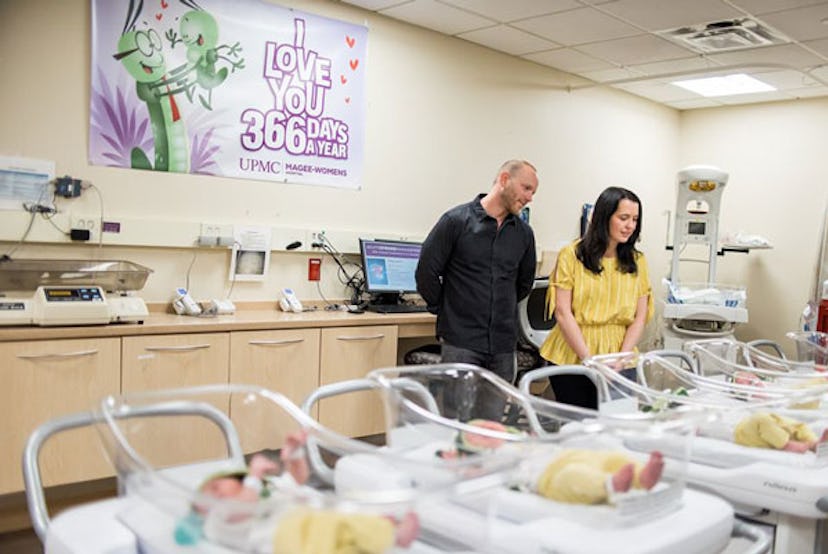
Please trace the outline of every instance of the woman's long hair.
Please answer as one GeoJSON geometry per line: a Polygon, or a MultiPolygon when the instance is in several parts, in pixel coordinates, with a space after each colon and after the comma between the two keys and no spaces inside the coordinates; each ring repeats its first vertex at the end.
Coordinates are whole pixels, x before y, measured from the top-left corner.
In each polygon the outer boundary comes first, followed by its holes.
{"type": "Polygon", "coordinates": [[[596,202],[588,228],[583,238],[576,247],[576,256],[588,270],[599,275],[603,269],[601,260],[609,244],[609,223],[621,200],[626,199],[636,203],[639,207],[639,218],[635,229],[627,241],[617,245],[617,257],[619,270],[624,273],[637,273],[635,242],[638,241],[642,225],[643,211],[640,201],[636,194],[627,189],[619,187],[608,187],[601,193],[596,202]]]}

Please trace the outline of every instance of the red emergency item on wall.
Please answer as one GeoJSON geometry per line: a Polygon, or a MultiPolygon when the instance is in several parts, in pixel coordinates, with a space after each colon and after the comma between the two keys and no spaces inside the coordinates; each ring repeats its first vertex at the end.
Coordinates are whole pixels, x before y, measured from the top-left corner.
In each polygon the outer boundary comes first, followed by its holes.
{"type": "Polygon", "coordinates": [[[313,281],[319,281],[321,278],[321,258],[309,258],[308,263],[308,280],[313,281]]]}

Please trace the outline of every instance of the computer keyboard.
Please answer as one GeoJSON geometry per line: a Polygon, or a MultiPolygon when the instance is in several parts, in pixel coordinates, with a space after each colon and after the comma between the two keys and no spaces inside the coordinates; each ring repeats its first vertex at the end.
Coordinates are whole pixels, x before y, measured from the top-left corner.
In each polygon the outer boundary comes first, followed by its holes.
{"type": "Polygon", "coordinates": [[[426,305],[408,304],[368,304],[365,308],[369,311],[379,313],[411,313],[426,312],[427,310],[426,305]]]}

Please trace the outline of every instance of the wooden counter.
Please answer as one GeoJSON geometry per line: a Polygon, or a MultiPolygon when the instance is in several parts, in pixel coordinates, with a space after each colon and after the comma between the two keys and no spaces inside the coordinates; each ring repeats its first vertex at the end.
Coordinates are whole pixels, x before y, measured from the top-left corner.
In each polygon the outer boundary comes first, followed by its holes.
{"type": "Polygon", "coordinates": [[[0,342],[27,340],[43,340],[73,338],[124,337],[131,336],[239,331],[363,326],[370,325],[396,325],[399,331],[398,336],[402,338],[434,336],[435,315],[425,313],[381,314],[370,312],[355,314],[340,311],[319,310],[300,313],[264,310],[241,310],[234,314],[204,317],[183,316],[174,314],[151,312],[143,324],[119,323],[100,325],[42,327],[38,326],[0,326],[0,342]]]}

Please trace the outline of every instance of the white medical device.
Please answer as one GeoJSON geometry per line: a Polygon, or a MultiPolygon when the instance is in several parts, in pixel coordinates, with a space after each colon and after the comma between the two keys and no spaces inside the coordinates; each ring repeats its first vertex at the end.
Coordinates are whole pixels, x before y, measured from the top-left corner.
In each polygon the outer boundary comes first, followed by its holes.
{"type": "Polygon", "coordinates": [[[145,267],[125,261],[112,261],[21,259],[0,262],[0,290],[5,294],[0,296],[0,326],[21,325],[53,326],[106,324],[116,322],[142,322],[148,315],[147,307],[143,300],[131,293],[142,288],[151,270],[145,267]]]}
{"type": "Polygon", "coordinates": [[[303,306],[296,296],[292,289],[288,288],[283,288],[281,291],[281,297],[279,300],[279,305],[282,311],[288,312],[301,313],[303,310],[303,306]]]}
{"type": "Polygon", "coordinates": [[[664,304],[663,317],[665,321],[664,337],[664,348],[679,349],[685,340],[731,336],[735,324],[747,322],[748,314],[745,306],[745,293],[743,288],[728,286],[724,287],[716,283],[716,261],[720,254],[718,242],[719,233],[718,224],[721,206],[721,198],[729,177],[727,173],[715,167],[698,165],[686,167],[677,173],[677,197],[673,235],[673,252],[669,282],[670,291],[664,304]],[[683,283],[679,278],[679,268],[683,253],[688,246],[706,248],[708,270],[706,283],[683,283]]]}
{"type": "Polygon", "coordinates": [[[201,314],[202,310],[198,303],[193,299],[185,288],[180,287],[176,289],[176,295],[172,302],[172,306],[177,315],[188,315],[197,316],[201,314]]]}

